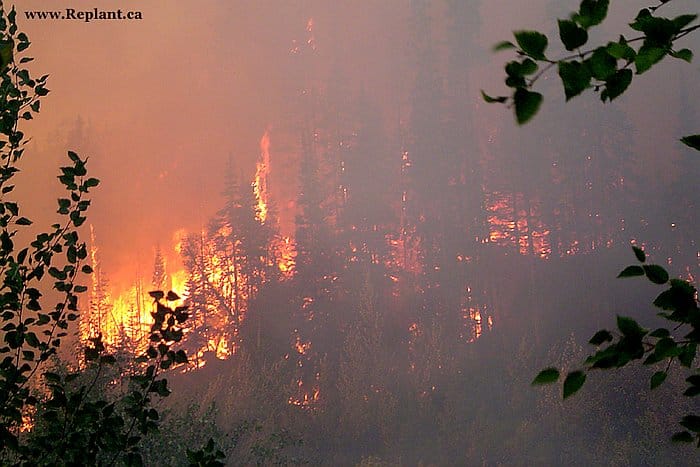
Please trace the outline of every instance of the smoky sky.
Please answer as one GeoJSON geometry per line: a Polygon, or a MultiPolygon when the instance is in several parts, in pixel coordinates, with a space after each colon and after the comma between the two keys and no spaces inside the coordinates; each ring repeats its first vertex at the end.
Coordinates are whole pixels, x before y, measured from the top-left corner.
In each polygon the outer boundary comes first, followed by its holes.
{"type": "MultiPolygon", "coordinates": [[[[298,126],[304,117],[295,105],[304,92],[314,88],[321,98],[339,105],[361,98],[372,103],[387,139],[398,136],[402,121],[409,117],[416,66],[410,59],[412,25],[409,12],[412,1],[404,0],[177,1],[27,0],[16,2],[20,24],[32,40],[33,73],[50,75],[48,96],[37,119],[26,126],[33,139],[23,166],[25,185],[19,195],[30,199],[25,205],[36,220],[51,223],[58,186],[54,178],[68,148],[88,157],[90,174],[102,180],[88,217],[97,234],[106,272],[125,281],[139,270],[148,276],[154,246],[171,247],[175,231],[200,229],[221,205],[225,169],[229,160],[247,176],[252,178],[261,136],[269,129],[272,144],[270,188],[280,215],[289,219],[296,191],[295,162],[298,151],[298,126]],[[140,10],[142,21],[28,21],[23,15],[25,10],[67,8],[140,10]]],[[[464,75],[469,77],[463,104],[479,114],[474,139],[459,142],[482,150],[484,157],[497,161],[504,151],[511,157],[527,158],[539,151],[538,142],[528,138],[528,133],[543,128],[560,131],[547,113],[564,106],[563,92],[554,84],[554,74],[545,84],[546,104],[534,123],[523,129],[516,128],[510,111],[500,106],[488,106],[480,100],[479,89],[495,94],[502,92],[502,65],[510,56],[491,53],[490,47],[517,29],[539,28],[549,33],[553,48],[559,51],[554,19],[575,8],[577,2],[545,1],[468,0],[473,6],[472,36],[464,45],[464,75]]],[[[667,58],[662,71],[652,71],[639,79],[616,106],[631,120],[640,171],[668,182],[681,175],[672,163],[684,150],[675,141],[690,127],[679,116],[679,105],[698,88],[698,66],[667,58]]],[[[593,35],[594,40],[616,39],[615,29],[623,26],[631,8],[645,6],[645,2],[612,2],[609,26],[593,35]]],[[[425,1],[432,24],[430,40],[440,40],[441,24],[449,14],[442,2],[425,1]]],[[[587,106],[598,105],[594,95],[567,104],[563,111],[574,115],[587,106]]],[[[700,45],[697,35],[684,41],[692,49],[700,45]]],[[[680,1],[679,10],[692,4],[680,1]]]]}

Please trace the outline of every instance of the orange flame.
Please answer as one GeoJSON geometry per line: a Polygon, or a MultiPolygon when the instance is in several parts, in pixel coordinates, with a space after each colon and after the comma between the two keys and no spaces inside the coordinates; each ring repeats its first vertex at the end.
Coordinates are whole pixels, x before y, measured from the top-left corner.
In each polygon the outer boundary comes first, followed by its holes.
{"type": "MultiPolygon", "coordinates": [[[[134,352],[144,351],[148,344],[147,338],[152,322],[152,299],[147,293],[154,288],[145,283],[144,279],[140,276],[128,281],[128,285],[119,292],[117,287],[109,283],[102,269],[94,228],[91,226],[90,262],[93,270],[91,289],[89,297],[89,306],[81,313],[80,334],[83,341],[101,334],[103,343],[109,348],[124,347],[134,352]]],[[[164,269],[164,289],[175,291],[182,299],[185,294],[186,274],[184,270],[178,270],[171,273],[164,269]]],[[[171,253],[176,254],[175,247],[171,253]]],[[[164,259],[163,268],[167,264],[164,259]]],[[[174,305],[180,305],[182,301],[174,305]]]]}
{"type": "Polygon", "coordinates": [[[551,255],[550,230],[546,228],[541,220],[540,206],[538,202],[529,199],[527,204],[523,193],[511,193],[494,191],[487,194],[487,205],[489,230],[488,243],[493,243],[500,246],[515,248],[520,254],[525,255],[531,254],[545,260],[551,255]]]}
{"type": "Polygon", "coordinates": [[[277,260],[277,266],[282,275],[283,279],[288,279],[294,276],[296,268],[296,257],[297,253],[296,249],[296,245],[290,237],[281,237],[274,240],[273,250],[275,251],[277,260]]]}
{"type": "Polygon", "coordinates": [[[270,168],[270,141],[269,132],[266,130],[260,141],[260,158],[256,165],[256,171],[255,180],[252,184],[257,202],[257,209],[256,218],[263,224],[266,220],[268,212],[268,193],[267,180],[270,168]]]}

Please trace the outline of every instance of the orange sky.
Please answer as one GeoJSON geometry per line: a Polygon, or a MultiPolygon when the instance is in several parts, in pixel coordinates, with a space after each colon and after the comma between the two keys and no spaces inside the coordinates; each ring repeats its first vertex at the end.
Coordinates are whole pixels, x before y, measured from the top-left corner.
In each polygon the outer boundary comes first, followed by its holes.
{"type": "MultiPolygon", "coordinates": [[[[58,185],[54,178],[68,148],[90,157],[90,173],[102,180],[88,218],[96,229],[107,273],[113,277],[133,274],[138,257],[148,278],[155,244],[171,245],[173,233],[180,228],[197,229],[220,207],[224,168],[230,155],[252,177],[259,140],[266,128],[271,127],[273,169],[285,165],[290,146],[280,147],[280,133],[295,118],[288,99],[297,91],[288,73],[299,72],[289,51],[296,41],[305,41],[307,19],[313,15],[319,68],[300,72],[330,75],[337,64],[373,99],[381,101],[385,120],[392,121],[401,113],[402,63],[396,52],[405,44],[405,0],[329,1],[316,0],[270,1],[199,0],[195,2],[168,0],[23,0],[16,2],[20,24],[31,38],[34,74],[49,73],[51,94],[44,100],[40,116],[26,128],[34,140],[22,167],[33,182],[19,194],[32,199],[24,205],[28,212],[53,212],[58,185]],[[69,8],[90,10],[94,8],[142,11],[142,21],[26,21],[24,10],[69,8]],[[37,186],[43,187],[39,197],[34,195],[37,186]]],[[[479,68],[473,70],[473,98],[464,105],[479,105],[488,121],[512,126],[512,116],[501,107],[486,107],[480,102],[479,87],[498,93],[504,55],[490,56],[489,46],[508,37],[511,30],[555,24],[551,17],[570,9],[546,0],[531,1],[483,0],[480,50],[464,52],[481,55],[479,68]]],[[[645,78],[626,100],[634,111],[664,98],[677,102],[677,90],[658,90],[657,83],[674,83],[682,63],[666,67],[666,74],[645,78]]],[[[639,148],[651,157],[676,136],[657,121],[642,112],[634,117],[639,133],[639,148]],[[653,134],[643,129],[652,126],[658,130],[653,134]]],[[[673,106],[668,106],[660,121],[673,120],[673,106]]],[[[546,105],[561,105],[563,98],[548,98],[546,105]]]]}
{"type": "MultiPolygon", "coordinates": [[[[219,206],[223,182],[222,170],[229,155],[244,164],[248,172],[257,153],[257,141],[276,112],[275,91],[269,92],[266,60],[278,60],[273,54],[265,58],[265,49],[274,51],[275,34],[260,26],[265,23],[237,14],[230,1],[189,2],[157,1],[73,1],[67,2],[23,1],[18,4],[19,17],[33,44],[29,51],[36,59],[34,73],[50,73],[50,95],[44,100],[39,118],[28,128],[35,141],[25,163],[33,178],[41,181],[41,185],[57,186],[54,175],[68,148],[90,157],[89,170],[103,182],[95,194],[89,221],[94,224],[108,270],[131,269],[136,258],[145,255],[148,269],[155,243],[170,244],[173,232],[181,227],[193,229],[206,222],[219,206]],[[45,9],[49,4],[53,7],[133,9],[143,11],[143,21],[106,22],[52,21],[24,21],[22,10],[45,9]]],[[[41,210],[51,210],[45,195],[36,202],[41,210]]]]}

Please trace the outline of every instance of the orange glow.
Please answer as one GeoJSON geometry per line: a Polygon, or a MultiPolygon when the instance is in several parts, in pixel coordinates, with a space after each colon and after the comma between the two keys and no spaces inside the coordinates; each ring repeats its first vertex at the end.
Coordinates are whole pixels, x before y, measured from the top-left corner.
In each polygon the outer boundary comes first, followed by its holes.
{"type": "Polygon", "coordinates": [[[462,311],[463,327],[461,333],[462,340],[468,343],[474,342],[482,336],[485,331],[490,331],[493,327],[493,320],[489,309],[486,304],[479,303],[475,298],[471,287],[466,285],[465,294],[462,303],[462,311]]]}
{"type": "MultiPolygon", "coordinates": [[[[121,347],[137,353],[142,352],[148,345],[147,337],[152,323],[151,311],[153,299],[147,293],[154,289],[140,274],[134,278],[121,281],[122,286],[110,283],[101,266],[95,232],[91,225],[90,259],[93,272],[88,308],[81,313],[80,334],[84,342],[101,334],[103,343],[109,348],[121,347]]],[[[169,272],[166,267],[167,263],[164,259],[164,289],[175,291],[182,299],[174,304],[181,305],[185,295],[187,276],[183,269],[169,272]]],[[[168,251],[172,256],[176,256],[179,243],[168,251]]]]}
{"type": "Polygon", "coordinates": [[[289,237],[275,238],[273,248],[277,262],[277,266],[282,275],[283,279],[289,279],[295,274],[296,268],[296,256],[297,254],[295,241],[289,237]]]}
{"type": "Polygon", "coordinates": [[[266,130],[260,141],[260,158],[256,165],[256,172],[255,179],[253,183],[253,187],[257,203],[257,210],[256,217],[262,224],[266,221],[268,210],[268,186],[267,186],[270,167],[270,141],[269,132],[266,130]]]}
{"type": "Polygon", "coordinates": [[[34,419],[36,412],[36,408],[28,405],[24,407],[21,419],[22,419],[22,423],[19,427],[19,432],[24,433],[31,432],[34,427],[35,423],[34,424],[34,419]]]}
{"type": "MultiPolygon", "coordinates": [[[[163,252],[161,263],[163,289],[176,292],[182,299],[173,305],[189,304],[189,293],[193,282],[202,285],[206,292],[200,297],[199,310],[192,310],[192,318],[185,332],[185,342],[196,368],[206,364],[206,354],[213,354],[219,359],[225,359],[236,353],[238,329],[246,314],[249,301],[269,279],[264,271],[257,272],[255,278],[250,272],[244,273],[246,260],[219,244],[219,240],[230,237],[235,226],[223,224],[212,236],[204,232],[193,236],[183,229],[177,230],[172,236],[172,247],[163,252]],[[202,338],[197,348],[192,348],[188,336],[190,329],[204,329],[202,338]],[[196,257],[194,264],[183,267],[180,260],[185,252],[196,257]],[[179,268],[168,270],[168,259],[179,268]],[[215,298],[208,296],[206,290],[216,291],[215,298]]],[[[93,270],[89,312],[84,314],[81,323],[81,336],[83,340],[102,334],[104,344],[113,347],[125,344],[134,352],[142,352],[148,344],[147,338],[152,320],[151,316],[152,300],[147,293],[155,288],[139,275],[127,281],[128,285],[119,289],[108,283],[101,269],[95,236],[93,231],[90,254],[93,270]]],[[[252,185],[256,199],[256,220],[263,225],[268,219],[268,188],[270,139],[267,130],[260,140],[260,158],[252,185]]],[[[296,269],[296,245],[293,238],[274,235],[268,248],[270,254],[268,266],[274,266],[279,270],[281,279],[286,280],[294,276],[296,269]]],[[[298,349],[309,349],[310,343],[299,343],[298,349]]]]}
{"type": "Polygon", "coordinates": [[[298,334],[296,337],[295,348],[297,352],[301,355],[302,355],[306,354],[309,349],[311,348],[312,344],[310,341],[306,342],[302,342],[298,334]]]}
{"type": "Polygon", "coordinates": [[[313,50],[316,50],[316,42],[314,32],[314,21],[313,17],[308,19],[306,29],[308,34],[307,39],[307,43],[309,47],[313,50]]]}
{"type": "Polygon", "coordinates": [[[318,381],[320,375],[317,372],[315,384],[310,390],[306,390],[304,381],[300,378],[296,380],[297,390],[297,396],[290,396],[288,399],[288,404],[293,405],[305,410],[315,410],[320,400],[320,389],[318,381]]]}
{"type": "MultiPolygon", "coordinates": [[[[419,244],[415,239],[408,235],[402,235],[396,239],[388,235],[386,239],[390,247],[387,265],[391,269],[399,269],[418,275],[422,270],[422,265],[420,260],[421,254],[419,244]]],[[[396,283],[398,280],[394,280],[396,283]]]]}
{"type": "Polygon", "coordinates": [[[540,204],[536,200],[528,199],[521,193],[511,193],[494,191],[486,194],[489,230],[488,242],[501,246],[513,248],[523,255],[533,255],[542,259],[546,259],[550,257],[552,251],[550,243],[550,230],[545,227],[541,219],[540,204]]]}

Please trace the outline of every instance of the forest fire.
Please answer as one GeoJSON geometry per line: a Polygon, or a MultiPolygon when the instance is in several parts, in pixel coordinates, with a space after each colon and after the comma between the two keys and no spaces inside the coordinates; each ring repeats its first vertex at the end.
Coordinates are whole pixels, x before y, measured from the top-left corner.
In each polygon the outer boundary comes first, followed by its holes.
{"type": "MultiPolygon", "coordinates": [[[[570,104],[551,100],[552,86],[571,74],[592,75],[576,89],[592,95],[637,78],[647,45],[642,29],[597,49],[582,45],[572,67],[554,65],[568,36],[543,29],[535,16],[551,9],[551,1],[522,2],[527,8],[480,0],[290,2],[201,2],[193,16],[191,4],[144,5],[144,21],[89,27],[75,35],[76,23],[29,17],[31,5],[0,11],[0,61],[5,87],[0,150],[8,163],[0,179],[2,291],[0,398],[8,402],[0,428],[0,465],[37,462],[52,465],[175,465],[182,462],[248,465],[602,465],[616,463],[695,465],[660,442],[668,420],[681,421],[688,406],[664,397],[626,400],[667,378],[663,391],[683,389],[683,377],[699,372],[694,344],[675,322],[660,329],[655,322],[697,310],[698,246],[697,173],[680,143],[666,151],[650,143],[673,131],[681,136],[697,118],[692,92],[698,81],[675,71],[641,90],[645,102],[616,101],[597,114],[597,98],[570,104]],[[497,48],[517,59],[506,64],[506,96],[484,99],[512,104],[517,121],[540,109],[536,124],[524,126],[483,101],[478,90],[495,84],[483,51],[511,26],[507,10],[523,11],[528,23],[548,34],[521,30],[497,48]],[[565,394],[595,366],[616,359],[657,364],[614,378],[589,378],[577,404],[562,404],[560,391],[527,389],[541,366],[550,365],[543,382],[556,381],[565,394]],[[28,79],[46,64],[51,69],[49,125],[32,121],[40,107],[24,100],[47,92],[43,79],[28,79]],[[21,171],[42,170],[30,184],[6,185],[26,144],[31,160],[21,171]],[[32,47],[65,56],[26,58],[27,38],[14,20],[47,30],[33,37],[32,47]],[[71,151],[55,191],[44,189],[62,147],[71,151]],[[657,288],[663,313],[649,314],[651,288],[657,288]],[[670,347],[671,366],[653,358],[670,347]],[[596,324],[609,328],[590,341],[586,340],[596,324]],[[17,128],[38,133],[31,143],[17,128]],[[51,210],[35,212],[49,200],[51,210]]],[[[612,2],[584,0],[579,12],[557,22],[580,36],[595,25],[590,44],[608,35],[607,26],[585,13],[612,2]]],[[[635,20],[649,27],[671,7],[656,5],[635,20]]],[[[690,49],[672,50],[667,40],[659,51],[687,61],[690,49]]],[[[694,14],[658,23],[693,28],[694,14]]]]}
{"type": "MultiPolygon", "coordinates": [[[[320,390],[317,386],[309,392],[302,392],[302,395],[298,398],[290,396],[288,402],[290,405],[298,407],[305,410],[313,410],[319,401],[320,399],[320,390]]],[[[300,390],[303,386],[303,384],[301,380],[298,381],[300,390]]]]}
{"type": "Polygon", "coordinates": [[[269,132],[266,130],[260,141],[260,158],[256,164],[256,170],[255,179],[253,183],[254,194],[257,201],[257,218],[262,224],[267,220],[269,195],[268,190],[268,179],[270,167],[270,143],[269,132]]]}
{"type": "Polygon", "coordinates": [[[284,279],[289,279],[293,277],[295,272],[296,258],[296,253],[297,255],[295,244],[292,238],[288,237],[275,237],[272,249],[276,252],[277,262],[277,266],[284,279]]]}
{"type": "MultiPolygon", "coordinates": [[[[294,239],[272,231],[268,208],[269,199],[268,180],[270,168],[270,136],[267,130],[260,139],[260,155],[252,183],[241,185],[242,194],[230,194],[243,197],[230,200],[230,219],[223,217],[198,234],[191,234],[180,228],[173,236],[173,245],[164,252],[156,248],[151,282],[138,275],[119,291],[111,284],[102,268],[95,234],[92,227],[90,255],[93,271],[88,312],[84,312],[81,319],[81,339],[85,341],[100,334],[106,346],[136,353],[146,350],[152,318],[153,301],[148,292],[152,290],[172,290],[181,298],[176,305],[188,305],[191,315],[190,325],[185,330],[185,342],[196,368],[205,365],[207,353],[223,360],[236,353],[239,329],[246,315],[250,300],[256,296],[263,284],[278,276],[280,280],[288,280],[294,277],[297,252],[294,239]],[[248,244],[256,232],[270,232],[267,243],[260,245],[256,256],[248,256],[241,238],[248,244]],[[253,204],[250,208],[254,218],[248,225],[237,223],[239,212],[244,209],[246,187],[250,187],[253,204]],[[169,263],[180,267],[169,269],[169,263]]],[[[296,346],[303,349],[311,347],[309,342],[296,346]]]]}
{"type": "MultiPolygon", "coordinates": [[[[152,319],[153,301],[148,292],[154,290],[172,290],[182,298],[186,293],[186,272],[181,269],[170,272],[167,267],[167,262],[160,249],[156,250],[155,261],[152,281],[146,282],[141,275],[130,281],[120,291],[110,283],[110,279],[103,269],[99,254],[99,247],[93,227],[91,225],[90,259],[93,271],[88,310],[82,313],[80,327],[82,341],[101,335],[104,344],[112,348],[121,348],[126,351],[136,353],[142,352],[146,348],[152,319]]],[[[177,243],[170,253],[176,253],[177,243]]],[[[181,300],[174,305],[182,304],[181,300]]]]}
{"type": "Polygon", "coordinates": [[[489,229],[489,242],[497,245],[516,249],[521,255],[532,255],[545,260],[552,254],[549,237],[550,231],[543,225],[537,203],[525,199],[523,193],[490,192],[487,197],[487,205],[489,229]]]}

